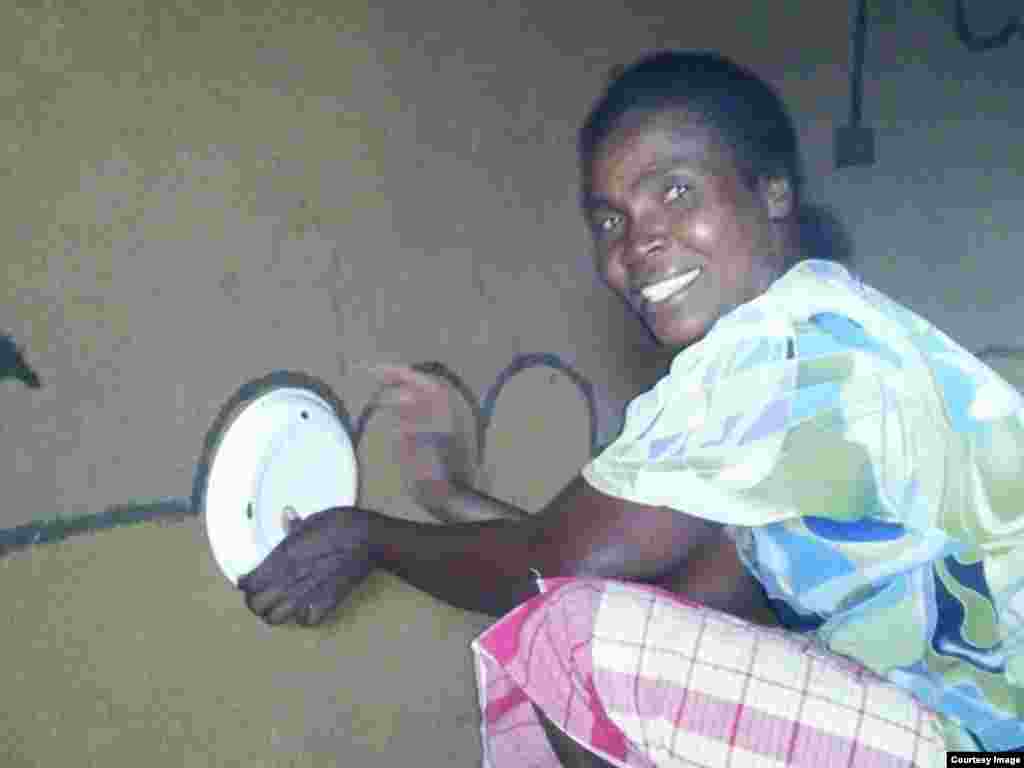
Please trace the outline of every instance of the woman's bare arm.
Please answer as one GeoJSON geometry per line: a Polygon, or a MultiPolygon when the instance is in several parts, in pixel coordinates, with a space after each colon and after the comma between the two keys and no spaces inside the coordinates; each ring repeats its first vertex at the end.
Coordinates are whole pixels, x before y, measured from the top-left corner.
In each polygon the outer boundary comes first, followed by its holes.
{"type": "Polygon", "coordinates": [[[528,512],[514,505],[473,489],[464,484],[447,493],[439,494],[440,498],[431,504],[423,504],[433,516],[440,520],[450,523],[462,523],[476,521],[486,521],[506,519],[521,520],[529,516],[528,512]]]}
{"type": "Polygon", "coordinates": [[[603,495],[578,476],[537,515],[522,518],[439,526],[415,523],[375,514],[370,520],[376,564],[412,585],[456,607],[499,616],[535,593],[530,573],[533,568],[545,576],[591,576],[653,582],[679,569],[693,550],[714,539],[721,526],[665,508],[642,505],[603,495]]]}

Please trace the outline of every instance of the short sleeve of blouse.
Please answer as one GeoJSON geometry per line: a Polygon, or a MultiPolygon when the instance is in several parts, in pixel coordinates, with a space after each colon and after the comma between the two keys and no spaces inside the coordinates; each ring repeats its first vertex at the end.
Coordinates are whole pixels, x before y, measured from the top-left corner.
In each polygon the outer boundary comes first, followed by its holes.
{"type": "Polygon", "coordinates": [[[730,526],[756,526],[813,514],[843,521],[869,515],[886,518],[875,479],[881,467],[894,493],[911,482],[913,446],[886,427],[887,422],[909,426],[900,407],[900,398],[886,392],[878,367],[812,325],[803,330],[792,322],[735,323],[679,354],[664,379],[629,404],[622,434],[582,470],[585,480],[602,493],[642,504],[667,507],[730,526]]]}

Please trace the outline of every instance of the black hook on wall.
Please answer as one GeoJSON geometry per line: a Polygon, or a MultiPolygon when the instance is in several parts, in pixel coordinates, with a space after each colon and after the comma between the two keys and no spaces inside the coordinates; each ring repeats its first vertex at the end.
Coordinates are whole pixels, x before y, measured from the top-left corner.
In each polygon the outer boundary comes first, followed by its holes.
{"type": "Polygon", "coordinates": [[[867,0],[854,0],[855,15],[852,21],[851,46],[850,91],[850,109],[849,124],[836,128],[835,141],[835,165],[837,170],[854,166],[869,166],[875,163],[875,142],[873,129],[862,124],[863,82],[863,73],[868,21],[867,0]]]}
{"type": "Polygon", "coordinates": [[[999,32],[989,36],[977,36],[971,30],[967,19],[966,0],[956,0],[955,8],[956,14],[955,23],[957,35],[961,42],[972,52],[980,52],[1008,46],[1014,37],[1019,34],[1024,35],[1024,29],[1018,16],[1013,16],[999,32]]]}

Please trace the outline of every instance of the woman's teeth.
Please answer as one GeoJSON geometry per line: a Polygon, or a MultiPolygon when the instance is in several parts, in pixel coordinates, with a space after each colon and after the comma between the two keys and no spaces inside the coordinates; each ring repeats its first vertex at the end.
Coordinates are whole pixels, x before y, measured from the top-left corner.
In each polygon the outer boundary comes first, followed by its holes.
{"type": "Polygon", "coordinates": [[[696,268],[685,273],[644,288],[641,293],[647,301],[654,303],[663,301],[680,291],[688,287],[701,274],[701,268],[696,268]]]}

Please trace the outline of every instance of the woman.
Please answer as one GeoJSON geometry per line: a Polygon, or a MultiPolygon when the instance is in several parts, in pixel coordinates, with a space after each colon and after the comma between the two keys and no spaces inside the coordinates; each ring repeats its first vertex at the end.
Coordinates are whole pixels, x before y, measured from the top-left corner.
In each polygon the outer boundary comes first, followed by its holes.
{"type": "MultiPolygon", "coordinates": [[[[506,519],[446,526],[420,525],[359,509],[330,510],[304,521],[259,568],[240,582],[250,609],[269,622],[317,623],[375,568],[384,568],[452,605],[506,616],[477,643],[487,759],[498,764],[522,744],[517,764],[564,765],[671,765],[686,751],[692,731],[683,734],[685,702],[697,690],[666,662],[711,616],[725,639],[714,652],[737,652],[752,636],[787,654],[800,636],[825,653],[819,666],[862,697],[882,696],[865,675],[878,674],[939,714],[948,748],[1002,750],[1024,746],[1024,673],[1019,612],[1024,609],[1024,523],[1013,493],[1024,489],[1024,402],[1007,384],[926,321],[854,279],[839,264],[804,259],[799,233],[800,183],[796,134],[777,94],[755,76],[716,54],[665,52],[643,58],[614,81],[587,119],[580,136],[583,205],[604,281],[636,311],[660,342],[678,351],[666,377],[630,404],[623,433],[542,511],[531,518],[458,484],[450,474],[420,484],[426,502],[445,506],[450,514],[506,514],[506,519]],[[662,672],[649,692],[652,626],[660,627],[662,672]],[[548,666],[532,669],[524,648],[527,635],[547,650],[548,666]],[[614,667],[632,687],[629,702],[615,700],[614,667]],[[643,630],[643,643],[622,641],[610,651],[607,637],[643,630]],[[782,622],[791,632],[758,627],[782,622]],[[551,742],[535,743],[542,727],[551,742]]],[[[426,381],[406,369],[382,370],[387,390],[382,401],[404,416],[409,446],[415,443],[417,413],[438,400],[426,381]]],[[[785,746],[746,745],[746,750],[787,761],[813,754],[794,728],[785,746]]],[[[845,741],[885,752],[877,732],[859,721],[845,741]]],[[[735,707],[731,734],[717,737],[732,748],[743,735],[742,705],[735,707]]],[[[429,466],[411,447],[407,466],[429,466]]],[[[839,715],[827,732],[836,737],[847,721],[839,715]]]]}

